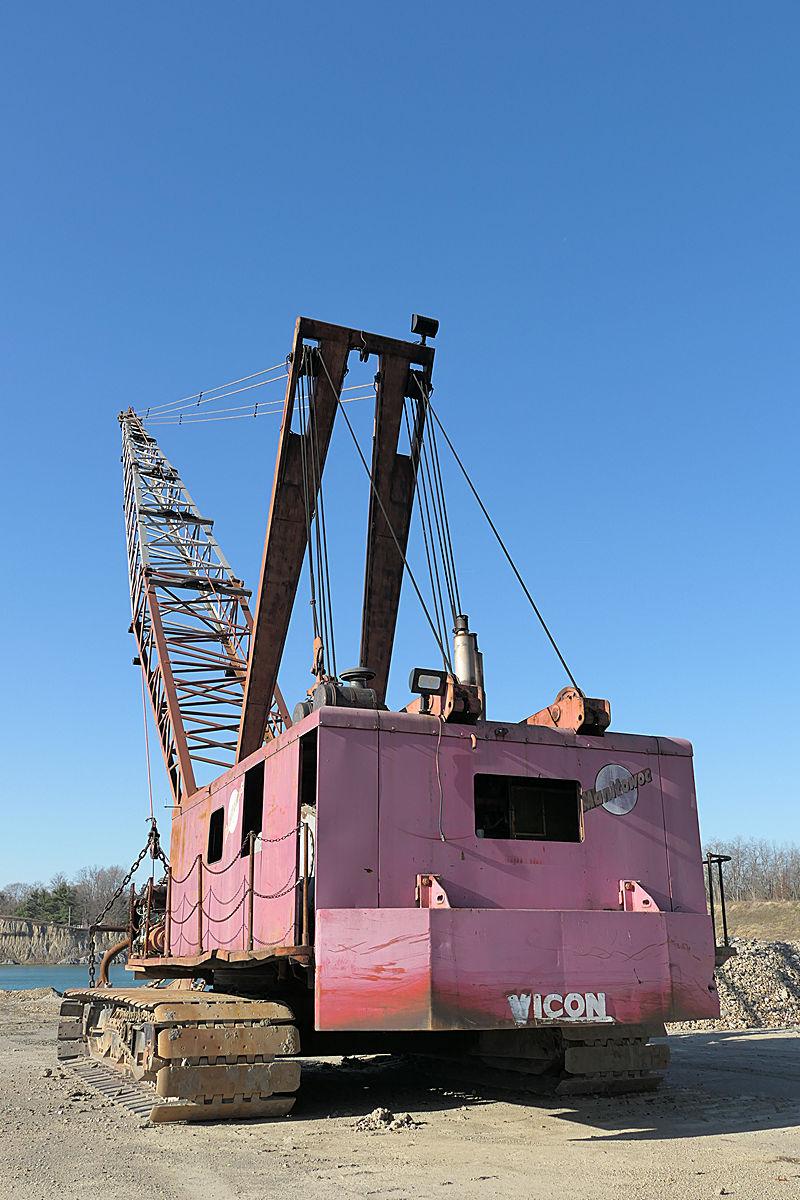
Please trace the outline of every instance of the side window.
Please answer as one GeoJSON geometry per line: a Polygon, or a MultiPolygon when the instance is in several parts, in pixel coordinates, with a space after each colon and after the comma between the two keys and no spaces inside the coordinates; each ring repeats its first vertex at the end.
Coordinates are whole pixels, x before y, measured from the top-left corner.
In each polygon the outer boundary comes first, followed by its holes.
{"type": "Polygon", "coordinates": [[[250,834],[258,835],[262,833],[263,821],[264,779],[265,774],[263,760],[245,772],[244,789],[242,831],[241,856],[248,856],[250,852],[250,834]]]}
{"type": "Polygon", "coordinates": [[[223,847],[223,835],[225,811],[223,806],[211,812],[209,820],[207,855],[207,863],[212,864],[221,860],[223,847]]]}
{"type": "Polygon", "coordinates": [[[474,780],[475,827],[477,836],[490,839],[517,840],[541,840],[575,842],[581,842],[581,787],[577,780],[523,777],[477,773],[474,780]]]}

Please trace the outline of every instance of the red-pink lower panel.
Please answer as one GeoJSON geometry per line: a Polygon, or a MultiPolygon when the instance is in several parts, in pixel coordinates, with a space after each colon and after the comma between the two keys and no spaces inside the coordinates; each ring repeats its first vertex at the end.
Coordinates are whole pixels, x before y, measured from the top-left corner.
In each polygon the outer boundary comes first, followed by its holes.
{"type": "Polygon", "coordinates": [[[714,948],[709,918],[695,914],[481,909],[320,909],[316,915],[316,1027],[321,1030],[393,1030],[498,1028],[574,1021],[636,1023],[714,1017],[720,1011],[713,978],[714,948]]]}

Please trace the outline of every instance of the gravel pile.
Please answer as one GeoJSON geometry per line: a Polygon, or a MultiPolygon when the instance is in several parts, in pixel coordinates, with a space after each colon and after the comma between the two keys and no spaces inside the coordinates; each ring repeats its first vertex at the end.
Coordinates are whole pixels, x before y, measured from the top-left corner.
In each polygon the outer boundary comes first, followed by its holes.
{"type": "Polygon", "coordinates": [[[800,942],[780,942],[735,937],[731,942],[738,952],[715,972],[722,1014],[718,1021],[699,1021],[671,1024],[668,1029],[675,1031],[714,1029],[779,1028],[791,1025],[800,1025],[800,942]]]}
{"type": "Polygon", "coordinates": [[[407,1113],[396,1116],[391,1110],[384,1107],[379,1107],[357,1121],[354,1127],[358,1132],[372,1132],[387,1131],[394,1132],[401,1129],[412,1128],[420,1124],[407,1113]]]}
{"type": "Polygon", "coordinates": [[[18,990],[0,990],[0,1007],[7,1002],[13,1005],[23,1002],[28,1013],[34,1010],[38,1014],[49,1016],[58,1014],[62,1000],[61,994],[49,987],[18,990]]]}

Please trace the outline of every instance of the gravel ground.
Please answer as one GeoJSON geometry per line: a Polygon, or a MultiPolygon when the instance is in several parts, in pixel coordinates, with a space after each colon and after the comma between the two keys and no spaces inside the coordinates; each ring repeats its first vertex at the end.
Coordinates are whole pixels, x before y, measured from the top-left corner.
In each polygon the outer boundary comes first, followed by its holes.
{"type": "Polygon", "coordinates": [[[570,1103],[458,1090],[400,1062],[380,1059],[305,1060],[300,1099],[293,1115],[278,1121],[221,1125],[152,1127],[89,1089],[56,1062],[54,1043],[58,998],[51,992],[0,993],[0,1200],[76,1200],[90,1195],[112,1200],[338,1200],[348,1197],[386,1197],[390,1200],[495,1200],[550,1200],[565,1188],[583,1200],[648,1200],[665,1195],[691,1200],[733,1195],[743,1200],[769,1200],[800,1196],[800,1030],[682,1034],[670,1038],[674,1060],[666,1085],[654,1096],[575,1100],[570,1103]]]}
{"type": "Polygon", "coordinates": [[[738,1030],[752,1028],[781,1028],[800,1023],[800,942],[783,942],[736,938],[731,942],[738,952],[715,973],[720,999],[721,1016],[718,1021],[687,1022],[670,1026],[670,1031],[705,1030],[738,1030]]]}

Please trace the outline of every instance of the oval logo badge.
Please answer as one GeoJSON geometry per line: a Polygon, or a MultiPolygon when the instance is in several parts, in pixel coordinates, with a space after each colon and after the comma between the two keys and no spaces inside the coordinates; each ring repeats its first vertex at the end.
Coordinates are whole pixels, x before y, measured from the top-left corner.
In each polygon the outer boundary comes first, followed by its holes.
{"type": "Polygon", "coordinates": [[[638,776],[634,776],[625,766],[611,763],[605,766],[598,772],[595,783],[595,791],[598,795],[608,790],[608,795],[602,800],[602,806],[608,811],[616,815],[627,815],[635,806],[638,799],[638,776]]]}

